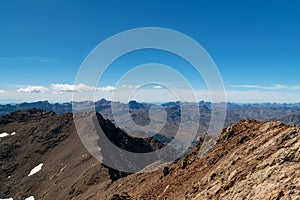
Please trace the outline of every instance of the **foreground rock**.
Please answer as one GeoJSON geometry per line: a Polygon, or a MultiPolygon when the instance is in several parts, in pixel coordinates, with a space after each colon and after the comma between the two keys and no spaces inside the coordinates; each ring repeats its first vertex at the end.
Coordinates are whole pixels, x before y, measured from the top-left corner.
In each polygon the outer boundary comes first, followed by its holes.
{"type": "MultiPolygon", "coordinates": [[[[216,144],[210,152],[203,157],[195,159],[195,155],[201,154],[204,146],[195,150],[183,160],[175,164],[168,166],[168,173],[164,175],[165,169],[148,174],[131,175],[115,182],[109,189],[109,193],[122,194],[125,192],[129,195],[131,199],[223,199],[299,199],[300,195],[300,128],[296,126],[290,126],[277,122],[242,121],[232,126],[223,130],[216,144]]],[[[98,194],[99,199],[106,199],[99,192],[98,194]]]]}
{"type": "MultiPolygon", "coordinates": [[[[36,199],[86,199],[95,193],[93,186],[101,187],[103,191],[107,187],[114,181],[129,174],[111,168],[100,163],[90,155],[83,145],[76,132],[73,120],[73,116],[71,113],[58,115],[50,111],[45,111],[38,109],[30,109],[28,110],[18,111],[0,118],[0,132],[14,133],[0,139],[0,199],[6,198],[10,198],[23,200],[28,197],[32,196],[36,199]]],[[[129,151],[136,152],[144,152],[153,151],[157,148],[161,148],[162,144],[152,138],[143,139],[133,138],[114,126],[109,120],[105,120],[100,114],[95,114],[96,118],[101,126],[105,134],[110,138],[112,142],[129,151]]],[[[111,154],[106,153],[102,159],[117,160],[111,154]]]]}

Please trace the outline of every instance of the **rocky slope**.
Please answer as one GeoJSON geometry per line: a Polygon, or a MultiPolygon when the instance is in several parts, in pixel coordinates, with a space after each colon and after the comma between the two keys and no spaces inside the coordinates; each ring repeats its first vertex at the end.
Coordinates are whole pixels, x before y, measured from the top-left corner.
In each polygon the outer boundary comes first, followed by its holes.
{"type": "MultiPolygon", "coordinates": [[[[71,113],[58,115],[50,111],[45,111],[38,109],[30,109],[28,110],[18,111],[0,118],[0,134],[4,137],[0,137],[0,198],[10,198],[22,200],[32,195],[37,199],[69,199],[76,198],[84,192],[87,194],[90,185],[96,185],[105,188],[115,180],[127,175],[127,174],[110,168],[100,163],[90,155],[81,142],[76,132],[73,120],[73,116],[71,113]],[[40,164],[43,164],[41,170],[32,176],[28,176],[31,170],[40,164]]],[[[105,133],[114,143],[133,152],[146,152],[161,148],[162,144],[152,138],[142,139],[133,138],[114,126],[110,121],[106,120],[98,113],[97,118],[105,133]]],[[[115,159],[109,153],[104,159],[115,159]]]]}
{"type": "MultiPolygon", "coordinates": [[[[149,174],[132,175],[118,181],[110,187],[110,192],[116,193],[112,199],[126,195],[128,199],[219,199],[299,199],[300,195],[300,127],[286,125],[279,122],[260,122],[252,120],[253,121],[242,121],[228,128],[223,130],[216,144],[208,154],[201,158],[195,155],[201,154],[201,148],[196,149],[183,160],[169,166],[163,170],[149,174]]],[[[105,199],[100,193],[99,198],[105,199]]]]}
{"type": "MultiPolygon", "coordinates": [[[[35,109],[31,110],[21,111],[0,118],[0,133],[5,132],[9,135],[0,138],[0,198],[24,199],[31,195],[38,199],[92,199],[111,200],[134,199],[144,200],[169,199],[265,199],[300,199],[300,127],[284,124],[278,121],[270,122],[261,122],[253,120],[243,120],[223,130],[217,139],[203,138],[194,149],[182,159],[173,162],[162,169],[149,173],[125,174],[100,164],[86,151],[75,132],[71,114],[56,115],[52,112],[35,109]],[[40,163],[44,164],[41,170],[32,176],[28,176],[31,170],[40,163]]],[[[116,128],[108,121],[97,115],[101,125],[107,127],[106,132],[118,140],[125,137],[127,141],[136,143],[135,139],[129,139],[127,134],[116,128]]],[[[136,142],[143,145],[130,145],[131,151],[143,152],[144,144],[149,151],[161,148],[160,143],[144,140],[136,142]]]]}

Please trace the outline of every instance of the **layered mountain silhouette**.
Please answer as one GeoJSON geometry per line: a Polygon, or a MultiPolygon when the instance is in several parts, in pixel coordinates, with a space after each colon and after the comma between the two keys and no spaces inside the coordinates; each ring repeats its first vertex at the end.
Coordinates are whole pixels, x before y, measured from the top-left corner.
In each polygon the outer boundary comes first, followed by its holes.
{"type": "MultiPolygon", "coordinates": [[[[254,119],[262,121],[276,120],[286,119],[285,123],[286,122],[293,121],[293,124],[300,121],[295,119],[290,116],[300,116],[300,103],[288,104],[285,103],[281,104],[276,103],[246,104],[224,103],[226,107],[227,111],[226,123],[225,124],[226,127],[240,120],[245,119],[254,119]]],[[[121,111],[116,113],[122,116],[122,111],[124,111],[124,108],[129,107],[130,112],[135,116],[144,112],[148,110],[152,104],[148,103],[140,103],[135,101],[131,101],[127,104],[118,102],[114,102],[103,99],[98,100],[100,101],[93,102],[89,101],[85,102],[77,102],[84,104],[91,104],[95,105],[95,111],[99,112],[104,118],[108,119],[113,120],[111,109],[112,104],[121,111]]],[[[32,108],[39,108],[45,110],[49,110],[54,112],[58,114],[68,113],[72,112],[72,103],[56,103],[52,104],[47,101],[37,101],[39,102],[27,103],[22,103],[14,105],[8,104],[4,105],[0,105],[0,116],[2,116],[14,112],[18,110],[22,110],[32,108]]],[[[180,106],[182,102],[169,102],[162,104],[162,108],[163,107],[170,110],[170,118],[177,119],[180,115],[180,106]]],[[[208,102],[201,101],[198,103],[190,103],[190,105],[195,105],[199,106],[199,109],[202,116],[209,115],[213,106],[219,104],[208,102]]],[[[149,120],[148,116],[144,114],[142,123],[147,124],[148,120],[149,120]]],[[[143,115],[139,115],[140,118],[143,115]]],[[[136,119],[137,121],[142,119],[136,119]]]]}
{"type": "MultiPolygon", "coordinates": [[[[160,124],[165,118],[159,114],[155,115],[152,120],[156,121],[152,127],[147,129],[147,126],[152,122],[148,111],[156,105],[148,103],[140,103],[135,101],[131,101],[127,103],[114,102],[103,99],[98,100],[100,101],[94,102],[88,101],[75,103],[83,107],[91,105],[95,106],[95,111],[99,112],[105,119],[108,119],[114,123],[120,128],[124,130],[129,134],[138,137],[145,134],[145,133],[154,137],[163,143],[169,143],[178,131],[182,119],[181,106],[185,105],[190,115],[187,119],[190,123],[199,124],[197,136],[200,137],[204,135],[208,131],[213,107],[216,107],[218,113],[218,107],[226,106],[226,116],[223,128],[227,127],[241,120],[247,119],[248,120],[255,119],[261,121],[272,121],[279,120],[288,124],[295,124],[300,125],[300,103],[290,104],[265,103],[259,104],[246,104],[224,103],[213,103],[201,101],[197,103],[177,102],[169,102],[160,105],[166,112],[166,121],[165,126],[161,128],[160,124]],[[128,126],[128,110],[130,114],[130,118],[134,121],[134,123],[141,127],[143,131],[137,131],[134,126],[128,126]],[[194,115],[200,111],[200,120],[194,115]],[[162,131],[157,132],[153,132],[153,129],[162,131]],[[116,119],[120,123],[116,124],[116,119]],[[114,111],[111,110],[113,106],[114,111]],[[195,110],[197,106],[198,111],[195,110]]],[[[58,103],[52,104],[47,101],[38,101],[40,102],[24,103],[13,105],[0,105],[0,116],[1,116],[20,110],[35,108],[52,111],[58,114],[63,114],[72,112],[72,103],[58,103]]],[[[186,135],[191,134],[189,125],[181,129],[186,135]]],[[[214,134],[218,134],[221,129],[217,129],[214,134]]]]}
{"type": "MultiPolygon", "coordinates": [[[[10,198],[21,200],[32,196],[36,199],[100,199],[104,200],[133,199],[242,199],[297,199],[300,195],[300,170],[299,166],[300,156],[300,126],[286,125],[278,121],[268,122],[261,122],[254,120],[242,120],[223,130],[218,137],[212,138],[208,135],[203,135],[193,149],[183,157],[155,171],[148,173],[135,173],[131,174],[122,172],[100,163],[84,147],[76,132],[72,114],[57,114],[39,109],[28,109],[15,112],[0,118],[0,198],[10,198]]],[[[113,123],[96,113],[95,115],[106,136],[115,144],[122,148],[132,152],[145,152],[154,151],[163,147],[162,143],[153,138],[134,138],[115,126],[113,123]]],[[[106,153],[103,159],[108,159],[120,162],[119,158],[106,153]]]]}

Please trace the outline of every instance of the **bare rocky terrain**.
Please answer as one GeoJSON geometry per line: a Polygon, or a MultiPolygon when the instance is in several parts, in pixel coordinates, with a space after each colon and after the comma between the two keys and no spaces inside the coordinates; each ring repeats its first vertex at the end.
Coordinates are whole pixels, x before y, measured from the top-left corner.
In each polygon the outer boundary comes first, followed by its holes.
{"type": "MultiPolygon", "coordinates": [[[[0,118],[0,132],[10,133],[15,132],[15,134],[6,136],[0,138],[0,198],[24,199],[32,195],[37,199],[72,199],[87,191],[93,185],[102,185],[103,189],[116,180],[127,175],[127,173],[121,172],[99,163],[99,161],[92,157],[83,145],[76,132],[73,120],[73,116],[71,113],[58,115],[50,111],[45,111],[38,109],[30,109],[28,110],[18,111],[0,118]],[[33,168],[43,162],[42,169],[37,173],[31,176],[27,176],[33,168]]],[[[128,151],[137,152],[147,152],[160,148],[162,144],[154,139],[136,139],[131,137],[113,125],[110,121],[103,119],[101,115],[97,114],[97,117],[103,129],[113,142],[121,146],[125,146],[128,151]]],[[[103,159],[114,159],[113,155],[107,154],[108,156],[103,159]]]]}
{"type": "MultiPolygon", "coordinates": [[[[294,126],[289,126],[277,121],[273,122],[259,122],[254,120],[250,121],[245,120],[237,123],[223,130],[215,145],[208,154],[200,158],[199,156],[202,152],[203,144],[197,148],[182,160],[177,163],[173,163],[163,170],[147,174],[131,175],[117,181],[111,187],[110,192],[117,192],[119,196],[127,194],[129,199],[240,199],[300,199],[300,168],[299,164],[300,158],[300,127],[294,126]]],[[[105,199],[100,193],[97,197],[105,199]]]]}
{"type": "MultiPolygon", "coordinates": [[[[4,137],[0,137],[0,199],[9,198],[21,200],[33,195],[35,199],[95,199],[111,200],[134,199],[179,199],[300,199],[300,126],[287,125],[278,121],[268,122],[262,122],[254,120],[242,120],[224,129],[217,138],[203,137],[190,153],[181,159],[173,162],[161,169],[148,173],[142,173],[129,174],[112,169],[100,163],[90,155],[84,147],[76,133],[71,114],[56,114],[50,111],[45,111],[38,109],[30,109],[13,113],[0,118],[0,133],[9,133],[4,137]],[[31,176],[27,176],[33,168],[43,162],[41,170],[31,176]]],[[[125,141],[115,141],[127,146],[128,150],[138,152],[153,151],[162,147],[161,143],[154,139],[145,139],[137,140],[131,137],[98,114],[98,119],[101,126],[106,127],[106,134],[113,136],[118,135],[117,139],[122,137],[125,141]]]]}

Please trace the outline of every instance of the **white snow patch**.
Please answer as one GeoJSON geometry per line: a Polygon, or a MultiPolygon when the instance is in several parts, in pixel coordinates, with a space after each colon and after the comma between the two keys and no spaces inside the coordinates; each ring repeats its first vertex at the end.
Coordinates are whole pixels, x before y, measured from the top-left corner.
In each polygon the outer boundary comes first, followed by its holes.
{"type": "Polygon", "coordinates": [[[28,176],[30,176],[40,171],[43,165],[43,163],[40,163],[40,164],[33,168],[30,172],[28,176]]]}
{"type": "MultiPolygon", "coordinates": [[[[5,132],[4,132],[0,134],[0,138],[3,137],[9,136],[9,134],[5,132]]],[[[1,199],[0,198],[0,200],[1,200],[1,199]]]]}
{"type": "Polygon", "coordinates": [[[10,176],[6,177],[9,179],[12,177],[10,176]]]}
{"type": "Polygon", "coordinates": [[[34,198],[35,197],[31,196],[25,199],[26,200],[34,200],[34,198]]]}
{"type": "Polygon", "coordinates": [[[13,198],[8,198],[4,199],[0,198],[0,200],[13,200],[13,198]]]}
{"type": "Polygon", "coordinates": [[[16,133],[17,132],[13,132],[9,135],[15,135],[16,133]]]}

